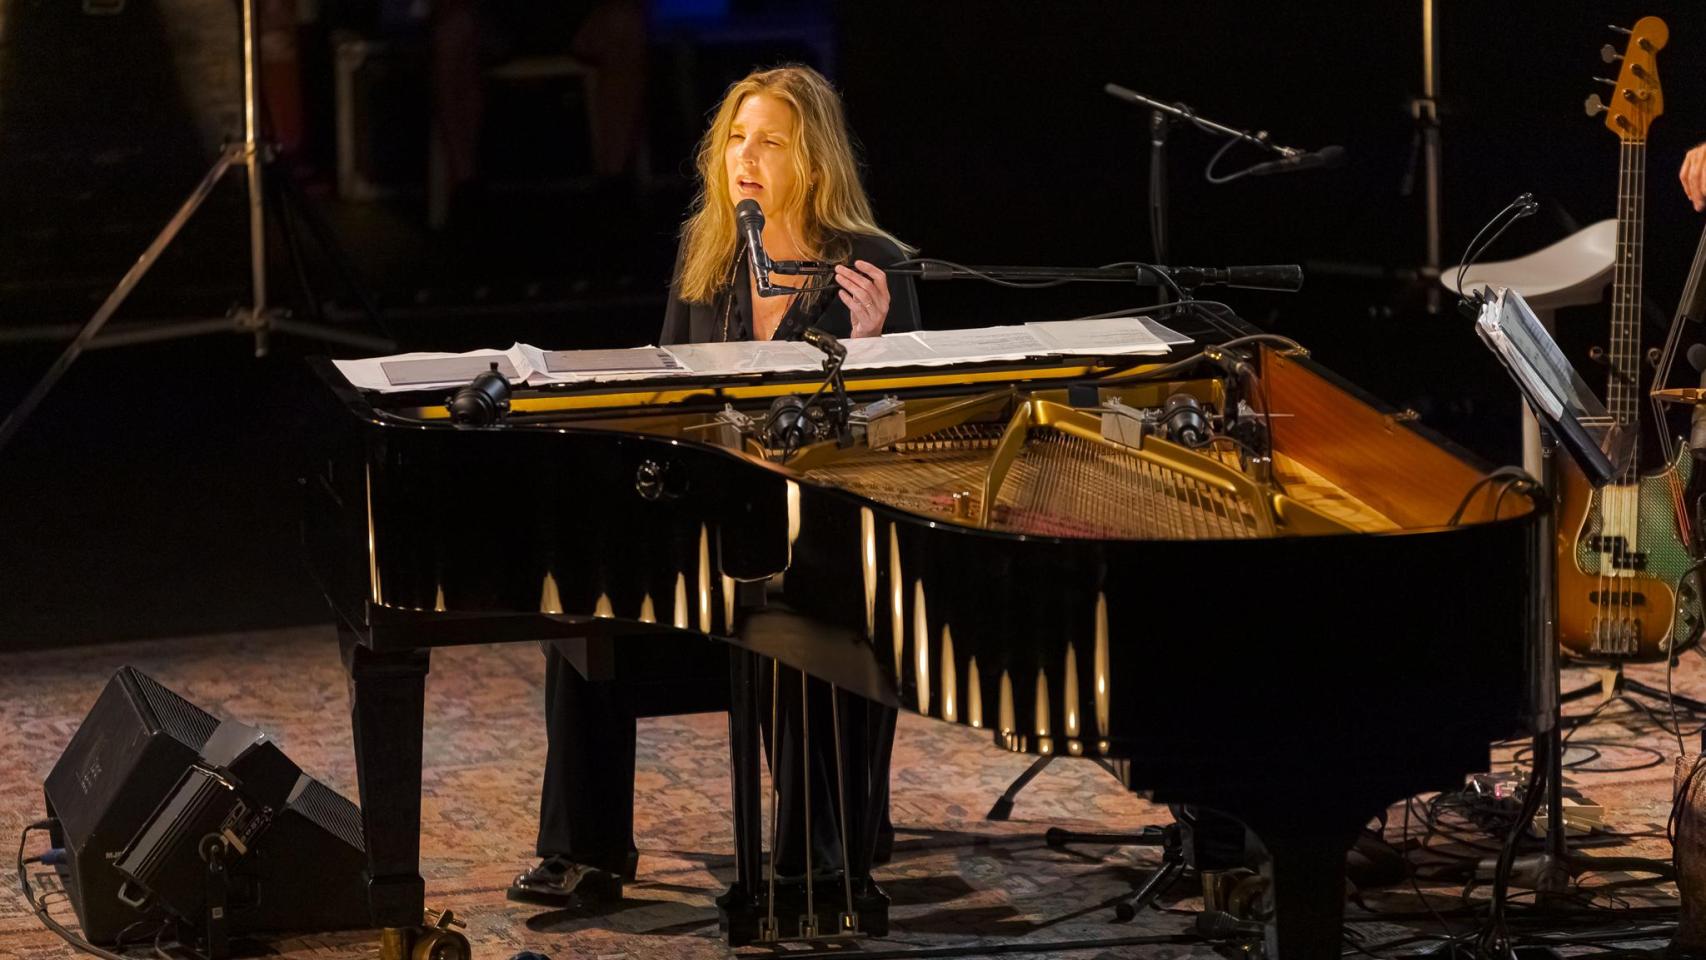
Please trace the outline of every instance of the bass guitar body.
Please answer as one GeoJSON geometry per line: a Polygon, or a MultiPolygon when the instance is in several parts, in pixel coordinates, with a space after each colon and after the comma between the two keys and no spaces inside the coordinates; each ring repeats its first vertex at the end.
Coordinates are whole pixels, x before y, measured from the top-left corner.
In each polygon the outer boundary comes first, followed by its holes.
{"type": "Polygon", "coordinates": [[[1679,582],[1694,562],[1678,533],[1675,508],[1694,468],[1687,447],[1680,445],[1675,461],[1657,473],[1595,489],[1572,463],[1562,463],[1558,527],[1558,635],[1567,654],[1587,660],[1629,662],[1660,661],[1694,639],[1702,621],[1702,601],[1692,583],[1679,582]]]}

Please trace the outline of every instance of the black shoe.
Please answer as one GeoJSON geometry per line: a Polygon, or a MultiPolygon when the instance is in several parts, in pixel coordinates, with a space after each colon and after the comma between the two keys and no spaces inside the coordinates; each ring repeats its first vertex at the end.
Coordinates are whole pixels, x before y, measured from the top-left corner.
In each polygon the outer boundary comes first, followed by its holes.
{"type": "Polygon", "coordinates": [[[886,865],[892,861],[895,844],[895,834],[893,828],[890,826],[886,828],[879,828],[873,853],[873,865],[886,865]]]}
{"type": "Polygon", "coordinates": [[[517,876],[507,890],[509,900],[562,908],[587,907],[617,903],[622,899],[623,881],[621,877],[601,869],[573,862],[560,857],[548,857],[533,868],[517,876]]]}

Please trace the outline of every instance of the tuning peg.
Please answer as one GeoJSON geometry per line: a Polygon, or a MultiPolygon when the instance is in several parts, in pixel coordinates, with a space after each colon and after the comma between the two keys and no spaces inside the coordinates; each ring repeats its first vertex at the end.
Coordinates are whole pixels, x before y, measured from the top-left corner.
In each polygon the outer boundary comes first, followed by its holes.
{"type": "Polygon", "coordinates": [[[1632,29],[1622,27],[1612,24],[1608,25],[1608,29],[1614,32],[1624,36],[1632,35],[1632,29]]]}
{"type": "Polygon", "coordinates": [[[1585,111],[1588,116],[1592,117],[1604,112],[1608,109],[1597,94],[1587,96],[1584,106],[1585,111]]]}
{"type": "Polygon", "coordinates": [[[1606,44],[1601,49],[1600,54],[1603,62],[1609,64],[1623,59],[1621,55],[1617,53],[1616,48],[1610,44],[1606,44]]]}
{"type": "Polygon", "coordinates": [[[1593,77],[1592,79],[1595,81],[1615,88],[1616,84],[1616,80],[1602,77],[1593,77]]]}

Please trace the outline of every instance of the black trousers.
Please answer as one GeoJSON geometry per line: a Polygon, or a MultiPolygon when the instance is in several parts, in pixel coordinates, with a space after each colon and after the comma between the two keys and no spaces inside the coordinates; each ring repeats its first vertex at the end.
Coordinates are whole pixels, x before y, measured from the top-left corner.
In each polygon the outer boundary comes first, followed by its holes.
{"type": "Polygon", "coordinates": [[[546,648],[545,710],[548,745],[543,781],[536,853],[542,858],[556,856],[632,878],[637,852],[633,839],[636,721],[634,706],[625,686],[617,682],[590,682],[564,657],[548,644],[546,648]]]}
{"type": "MultiPolygon", "coordinates": [[[[843,861],[839,797],[844,789],[848,798],[847,829],[855,867],[868,868],[880,834],[893,834],[889,822],[888,783],[896,711],[843,692],[834,692],[824,682],[809,678],[802,697],[800,672],[784,667],[773,673],[767,660],[760,679],[760,716],[766,751],[780,793],[776,858],[779,874],[804,874],[806,798],[810,793],[813,871],[837,869],[843,861]],[[839,719],[842,776],[837,780],[835,728],[839,719]],[[802,746],[809,740],[809,753],[802,759],[802,746]],[[769,694],[777,692],[774,712],[769,694]]],[[[546,646],[545,710],[548,740],[536,851],[541,858],[553,856],[632,877],[637,851],[633,841],[636,711],[627,687],[619,682],[587,681],[563,655],[546,646]]]]}
{"type": "Polygon", "coordinates": [[[892,844],[889,796],[889,779],[896,711],[830,686],[799,671],[765,659],[760,668],[760,720],[767,762],[779,791],[774,859],[779,876],[804,876],[809,825],[812,873],[836,871],[849,861],[857,872],[868,871],[883,839],[892,844]],[[843,830],[849,851],[842,850],[843,830]]]}

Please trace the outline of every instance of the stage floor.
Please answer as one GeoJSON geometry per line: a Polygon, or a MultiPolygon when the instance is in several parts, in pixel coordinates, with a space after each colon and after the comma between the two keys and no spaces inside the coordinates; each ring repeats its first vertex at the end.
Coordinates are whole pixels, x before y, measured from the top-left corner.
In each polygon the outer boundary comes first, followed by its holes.
{"type": "MultiPolygon", "coordinates": [[[[428,904],[466,916],[476,957],[504,960],[524,948],[556,957],[725,957],[712,902],[733,876],[725,721],[717,714],[640,721],[636,828],[640,876],[622,909],[592,918],[506,902],[505,885],[531,861],[544,743],[541,652],[531,643],[437,650],[427,688],[422,854],[428,904]]],[[[1022,794],[1010,823],[984,821],[989,804],[1032,760],[994,750],[986,733],[902,715],[893,766],[893,817],[898,833],[894,862],[877,873],[893,900],[891,938],[871,948],[970,946],[1020,941],[1054,955],[1068,942],[1184,933],[1199,902],[1193,883],[1179,883],[1162,905],[1125,924],[1111,923],[1112,905],[1159,860],[1154,848],[1049,849],[1042,836],[1047,826],[1124,830],[1168,821],[1166,809],[1138,799],[1090,762],[1056,762],[1022,794]]],[[[43,816],[41,782],[114,669],[130,663],[217,716],[237,719],[270,731],[303,769],[352,799],[356,796],[346,685],[331,627],[323,626],[0,655],[0,838],[43,816]]],[[[1630,836],[1614,852],[1669,856],[1664,834],[1677,741],[1636,709],[1615,703],[1575,736],[1600,755],[1574,751],[1571,782],[1605,807],[1608,827],[1630,836]]],[[[0,958],[69,958],[79,955],[36,922],[12,882],[0,892],[0,958]]],[[[371,934],[347,933],[282,938],[271,942],[279,957],[336,960],[377,955],[371,934]]],[[[1367,946],[1440,929],[1436,922],[1395,924],[1352,905],[1350,930],[1367,946]]],[[[1214,957],[1207,945],[1136,945],[1085,946],[1070,956],[1214,957]]],[[[1374,911],[1424,911],[1407,884],[1364,897],[1374,911]]],[[[1678,692],[1706,695],[1706,663],[1690,654],[1675,673],[1678,692]]],[[[1618,890],[1625,903],[1675,905],[1674,888],[1618,890]]],[[[1453,908],[1462,883],[1424,883],[1430,906],[1453,908]]],[[[61,894],[52,894],[52,912],[69,923],[74,917],[61,894]]],[[[1403,843],[1401,806],[1392,817],[1386,838],[1403,843]]],[[[1498,748],[1494,768],[1509,769],[1516,749],[1498,748]]],[[[1634,671],[1662,687],[1663,667],[1634,671]]],[[[1406,831],[1412,844],[1424,832],[1413,815],[1406,831]]],[[[1620,877],[1590,874],[1587,889],[1620,877]]],[[[40,852],[46,836],[32,833],[30,852],[40,852]]],[[[1565,686],[1579,685],[1587,675],[1571,671],[1565,686]]]]}

